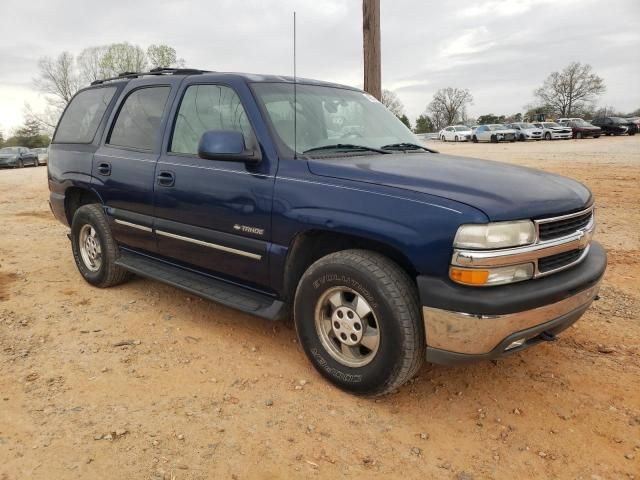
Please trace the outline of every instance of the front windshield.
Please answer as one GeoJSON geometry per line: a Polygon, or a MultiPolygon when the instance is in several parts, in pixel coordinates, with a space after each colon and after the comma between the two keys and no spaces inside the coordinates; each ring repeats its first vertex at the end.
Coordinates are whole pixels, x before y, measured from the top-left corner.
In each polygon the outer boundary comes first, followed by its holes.
{"type": "Polygon", "coordinates": [[[624,119],[620,117],[610,117],[614,124],[615,123],[627,123],[627,120],[624,119]]]}
{"type": "Polygon", "coordinates": [[[470,128],[465,126],[456,126],[458,127],[454,127],[456,131],[466,131],[470,130],[470,128]]]}
{"type": "Polygon", "coordinates": [[[401,121],[372,96],[361,91],[332,87],[303,84],[296,84],[296,135],[294,135],[294,89],[292,83],[261,83],[253,83],[253,88],[259,100],[262,104],[275,131],[289,150],[299,153],[325,146],[340,144],[352,144],[375,149],[392,144],[420,144],[419,140],[401,121]]]}
{"type": "Polygon", "coordinates": [[[531,129],[536,128],[534,124],[530,123],[519,123],[518,125],[522,128],[527,129],[531,129]]]}
{"type": "Polygon", "coordinates": [[[542,124],[546,127],[559,127],[560,125],[558,123],[552,122],[546,122],[542,124]]]}
{"type": "Polygon", "coordinates": [[[492,131],[499,130],[504,130],[509,128],[505,126],[498,124],[492,124],[488,126],[490,130],[494,130],[492,131]]]}
{"type": "Polygon", "coordinates": [[[19,153],[19,149],[16,147],[7,147],[0,149],[0,153],[19,153]]]}
{"type": "Polygon", "coordinates": [[[591,124],[582,119],[577,119],[573,121],[575,122],[575,124],[579,126],[592,126],[591,124]]]}

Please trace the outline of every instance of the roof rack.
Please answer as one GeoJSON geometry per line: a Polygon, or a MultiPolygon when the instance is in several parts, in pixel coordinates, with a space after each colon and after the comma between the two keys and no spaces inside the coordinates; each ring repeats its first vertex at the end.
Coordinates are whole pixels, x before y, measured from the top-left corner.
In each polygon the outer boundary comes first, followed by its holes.
{"type": "Polygon", "coordinates": [[[146,72],[123,72],[114,77],[92,81],[90,85],[98,85],[106,82],[127,79],[131,79],[149,75],[192,75],[197,74],[208,73],[211,71],[185,68],[178,68],[158,67],[146,72]]]}

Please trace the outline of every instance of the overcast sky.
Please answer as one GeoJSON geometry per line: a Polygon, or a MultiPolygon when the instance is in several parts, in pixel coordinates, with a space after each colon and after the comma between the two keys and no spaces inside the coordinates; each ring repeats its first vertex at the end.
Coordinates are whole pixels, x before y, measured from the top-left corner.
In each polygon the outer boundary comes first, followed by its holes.
{"type": "MultiPolygon", "coordinates": [[[[640,0],[481,0],[465,1],[381,0],[383,87],[396,91],[412,121],[423,111],[437,89],[448,86],[469,88],[475,98],[470,115],[517,113],[532,100],[532,91],[552,72],[575,60],[590,64],[605,80],[607,91],[598,102],[627,112],[640,108],[640,0]]],[[[226,71],[292,74],[292,10],[298,11],[298,75],[357,86],[363,86],[361,0],[222,0],[192,1],[135,0],[100,2],[85,0],[49,0],[42,2],[3,0],[0,52],[0,129],[6,133],[21,123],[24,102],[42,109],[42,99],[33,87],[39,57],[56,55],[65,49],[76,54],[85,47],[125,41],[146,47],[154,42],[173,45],[189,67],[226,71]]]]}

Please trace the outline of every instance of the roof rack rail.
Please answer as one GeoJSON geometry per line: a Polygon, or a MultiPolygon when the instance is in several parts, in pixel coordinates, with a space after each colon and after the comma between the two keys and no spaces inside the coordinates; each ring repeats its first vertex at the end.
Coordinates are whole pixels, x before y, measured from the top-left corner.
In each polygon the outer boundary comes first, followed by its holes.
{"type": "Polygon", "coordinates": [[[208,73],[211,71],[204,70],[184,68],[157,67],[147,72],[123,72],[114,77],[110,77],[108,78],[95,80],[89,85],[98,85],[106,82],[127,79],[131,79],[149,75],[192,75],[197,74],[208,73]]]}

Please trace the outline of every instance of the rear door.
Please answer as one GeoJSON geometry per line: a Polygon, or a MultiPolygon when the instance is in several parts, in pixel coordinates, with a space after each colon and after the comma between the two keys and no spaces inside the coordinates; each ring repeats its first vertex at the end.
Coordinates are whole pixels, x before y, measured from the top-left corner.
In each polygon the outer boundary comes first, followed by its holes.
{"type": "MultiPolygon", "coordinates": [[[[268,250],[271,233],[271,217],[273,186],[277,159],[271,158],[264,151],[262,160],[257,166],[238,162],[202,159],[197,156],[198,142],[203,132],[213,130],[233,130],[243,133],[247,145],[263,144],[265,140],[251,120],[260,118],[255,102],[246,84],[238,81],[230,84],[206,82],[195,76],[183,82],[171,114],[171,122],[167,128],[165,145],[156,169],[155,198],[155,224],[159,253],[186,266],[224,278],[252,283],[259,288],[268,287],[268,250]]],[[[267,134],[263,127],[262,135],[267,134]]]]}
{"type": "Polygon", "coordinates": [[[153,232],[153,190],[156,163],[159,157],[163,129],[166,123],[168,110],[182,77],[162,76],[157,78],[145,79],[144,82],[133,80],[126,87],[113,111],[99,148],[94,155],[92,167],[92,184],[103,200],[115,239],[118,243],[131,248],[152,252],[158,250],[153,232]]]}

